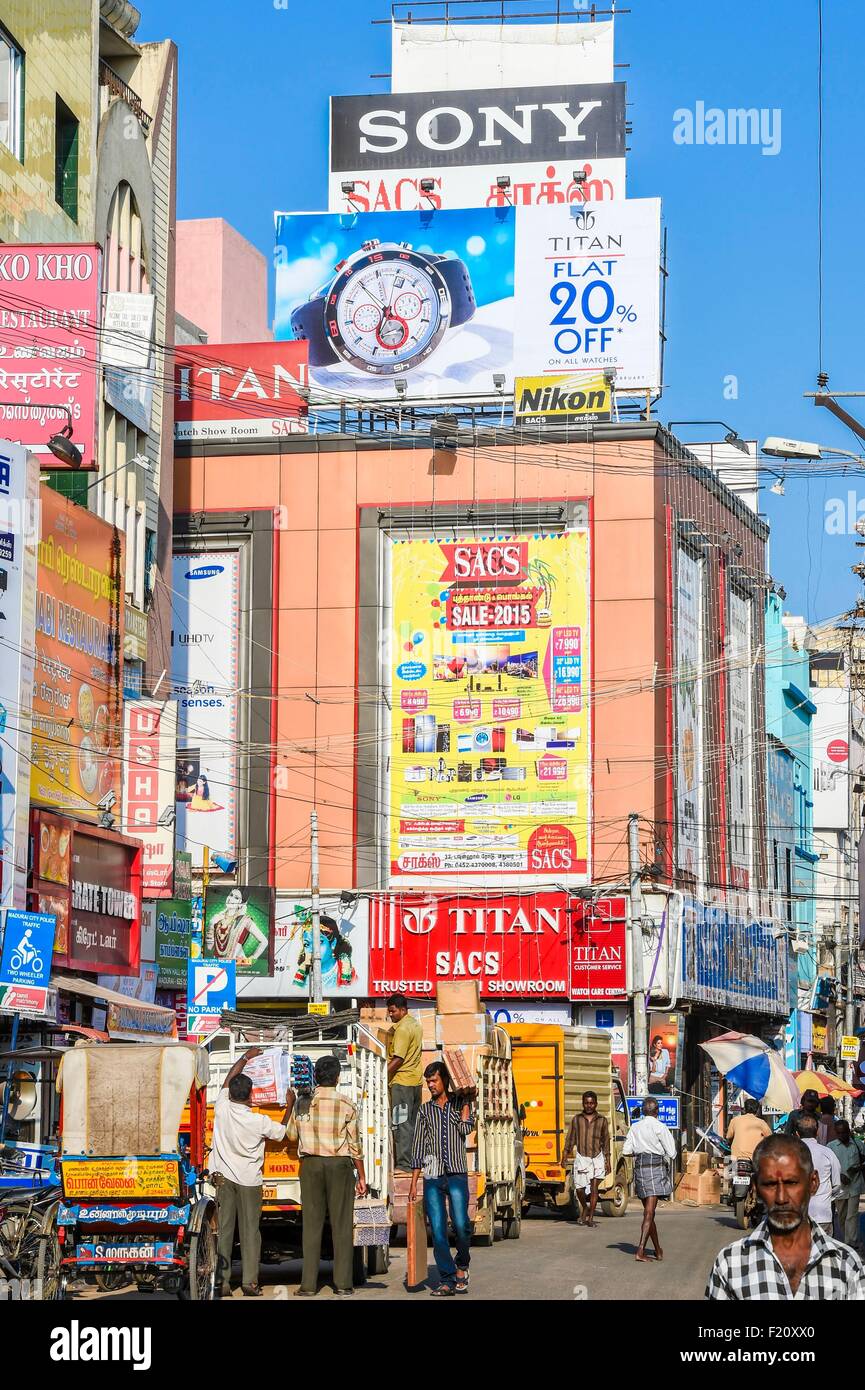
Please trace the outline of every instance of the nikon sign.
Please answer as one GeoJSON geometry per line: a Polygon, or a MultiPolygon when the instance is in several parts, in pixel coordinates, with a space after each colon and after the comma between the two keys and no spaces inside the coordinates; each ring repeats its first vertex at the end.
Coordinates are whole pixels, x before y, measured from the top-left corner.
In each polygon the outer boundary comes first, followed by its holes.
{"type": "Polygon", "coordinates": [[[590,378],[570,374],[561,376],[517,377],[515,383],[515,422],[527,424],[588,424],[611,420],[611,388],[604,375],[590,378]]]}

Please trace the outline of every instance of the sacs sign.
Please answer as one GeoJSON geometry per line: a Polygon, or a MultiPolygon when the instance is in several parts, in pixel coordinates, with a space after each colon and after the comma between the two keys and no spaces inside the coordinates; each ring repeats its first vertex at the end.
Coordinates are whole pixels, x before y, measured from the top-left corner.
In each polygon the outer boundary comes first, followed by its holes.
{"type": "Polygon", "coordinates": [[[623,158],[625,153],[625,83],[610,83],[584,86],[508,88],[491,93],[485,90],[335,97],[331,99],[331,172],[421,167],[431,164],[446,167],[582,157],[623,158]]]}

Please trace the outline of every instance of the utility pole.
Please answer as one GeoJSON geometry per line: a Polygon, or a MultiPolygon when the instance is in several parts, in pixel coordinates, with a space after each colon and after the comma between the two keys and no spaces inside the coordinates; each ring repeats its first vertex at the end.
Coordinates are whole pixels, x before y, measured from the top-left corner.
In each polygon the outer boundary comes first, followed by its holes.
{"type": "Polygon", "coordinates": [[[642,910],[641,867],[639,845],[639,814],[630,812],[628,823],[628,851],[630,890],[630,910],[632,982],[632,1023],[635,1093],[642,1097],[647,1094],[648,1084],[647,1020],[644,977],[642,910]]]}
{"type": "Polygon", "coordinates": [[[310,814],[311,846],[311,906],[312,928],[312,1002],[317,1005],[323,1002],[321,966],[321,936],[319,886],[319,856],[317,811],[312,810],[310,814]]]}

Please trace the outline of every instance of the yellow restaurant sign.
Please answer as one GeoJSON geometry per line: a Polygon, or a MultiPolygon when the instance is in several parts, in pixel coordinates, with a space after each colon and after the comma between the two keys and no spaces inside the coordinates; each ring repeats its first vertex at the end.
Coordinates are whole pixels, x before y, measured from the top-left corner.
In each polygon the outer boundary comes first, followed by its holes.
{"type": "Polygon", "coordinates": [[[535,377],[518,377],[515,381],[515,419],[520,422],[590,423],[608,421],[611,417],[611,392],[609,383],[603,375],[588,378],[574,374],[535,377]]]}
{"type": "Polygon", "coordinates": [[[125,1200],[143,1198],[180,1198],[179,1163],[176,1159],[103,1158],[66,1161],[61,1162],[63,1192],[66,1199],[125,1200]]]}

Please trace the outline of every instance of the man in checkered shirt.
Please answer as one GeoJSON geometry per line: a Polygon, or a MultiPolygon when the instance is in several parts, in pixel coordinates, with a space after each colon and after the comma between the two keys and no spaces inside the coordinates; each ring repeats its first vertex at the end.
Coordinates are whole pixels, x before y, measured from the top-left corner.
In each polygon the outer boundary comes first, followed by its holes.
{"type": "Polygon", "coordinates": [[[819,1183],[808,1147],[799,1139],[777,1133],[761,1141],[753,1154],[754,1181],[767,1215],[757,1228],[743,1239],[724,1248],[717,1256],[706,1290],[706,1299],[727,1301],[762,1300],[796,1300],[865,1301],[865,1267],[855,1251],[827,1236],[808,1216],[808,1204],[819,1183]]]}

